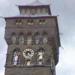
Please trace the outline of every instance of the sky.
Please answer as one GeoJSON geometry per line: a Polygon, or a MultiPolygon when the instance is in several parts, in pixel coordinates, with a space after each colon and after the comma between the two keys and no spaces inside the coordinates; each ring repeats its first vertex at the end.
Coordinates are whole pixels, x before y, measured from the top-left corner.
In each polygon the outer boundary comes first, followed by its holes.
{"type": "MultiPolygon", "coordinates": [[[[60,52],[59,58],[59,62],[56,67],[56,75],[75,75],[75,20],[74,22],[75,18],[75,0],[40,0],[41,2],[46,3],[50,3],[51,11],[52,11],[52,15],[54,15],[58,16],[58,20],[60,35],[61,47],[59,49],[59,54],[60,52]]],[[[30,1],[26,0],[0,0],[0,75],[4,75],[4,73],[5,67],[4,69],[6,56],[7,51],[7,47],[8,47],[4,38],[5,30],[5,25],[6,27],[5,23],[6,25],[4,18],[2,17],[9,16],[14,16],[19,15],[19,11],[17,6],[16,5],[21,3],[21,4],[33,2],[35,0],[28,0],[30,1]]]]}

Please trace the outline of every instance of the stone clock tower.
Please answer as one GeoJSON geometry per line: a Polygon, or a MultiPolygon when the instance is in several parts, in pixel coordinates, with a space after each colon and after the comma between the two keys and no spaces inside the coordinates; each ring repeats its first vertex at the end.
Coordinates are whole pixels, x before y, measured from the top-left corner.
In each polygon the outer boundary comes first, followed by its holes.
{"type": "Polygon", "coordinates": [[[24,5],[20,5],[18,6],[20,11],[20,15],[19,16],[5,17],[6,24],[5,33],[5,38],[8,45],[7,55],[5,69],[5,75],[56,75],[55,70],[55,66],[57,65],[59,56],[59,51],[60,43],[59,32],[58,27],[57,16],[52,16],[51,13],[50,6],[47,4],[43,4],[41,3],[37,0],[36,1],[30,4],[24,5]]]}

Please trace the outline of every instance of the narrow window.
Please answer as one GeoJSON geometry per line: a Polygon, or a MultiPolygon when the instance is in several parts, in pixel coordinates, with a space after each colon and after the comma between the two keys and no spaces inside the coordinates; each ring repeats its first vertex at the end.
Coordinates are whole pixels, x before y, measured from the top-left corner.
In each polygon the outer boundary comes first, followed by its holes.
{"type": "Polygon", "coordinates": [[[43,8],[42,12],[44,15],[48,15],[48,9],[47,8],[43,8]]]}
{"type": "Polygon", "coordinates": [[[23,15],[27,14],[25,13],[25,9],[21,9],[23,10],[21,11],[22,15],[23,15]]]}
{"type": "Polygon", "coordinates": [[[11,36],[11,38],[12,44],[16,44],[17,40],[16,34],[13,32],[11,36]]]}
{"type": "Polygon", "coordinates": [[[42,34],[43,38],[42,42],[43,40],[43,44],[47,44],[48,42],[48,34],[45,32],[43,32],[43,36],[42,34]]]}
{"type": "Polygon", "coordinates": [[[32,43],[32,37],[30,31],[27,35],[27,45],[31,45],[32,43]]]}
{"type": "Polygon", "coordinates": [[[42,9],[37,8],[37,14],[40,15],[41,14],[40,10],[42,9]]]}
{"type": "Polygon", "coordinates": [[[39,32],[36,32],[34,36],[35,38],[35,44],[39,44],[40,42],[40,36],[39,32]]]}
{"type": "Polygon", "coordinates": [[[29,15],[30,15],[30,9],[28,7],[26,10],[26,14],[29,15]]]}
{"type": "Polygon", "coordinates": [[[22,33],[20,33],[19,38],[19,44],[24,44],[24,34],[22,33]]]}
{"type": "Polygon", "coordinates": [[[48,39],[45,35],[43,38],[43,44],[47,44],[48,40],[48,39]]]}
{"type": "Polygon", "coordinates": [[[35,12],[35,9],[31,9],[31,14],[33,15],[37,14],[35,12]]]}

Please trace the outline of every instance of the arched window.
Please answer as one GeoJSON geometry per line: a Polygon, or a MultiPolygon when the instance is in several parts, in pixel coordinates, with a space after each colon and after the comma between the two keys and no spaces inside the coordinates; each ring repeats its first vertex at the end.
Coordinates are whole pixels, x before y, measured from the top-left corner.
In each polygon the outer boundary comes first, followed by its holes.
{"type": "Polygon", "coordinates": [[[13,32],[11,36],[11,38],[12,44],[16,44],[17,40],[16,33],[13,32]]]}
{"type": "Polygon", "coordinates": [[[38,64],[41,65],[43,64],[44,57],[43,59],[44,53],[44,49],[43,48],[39,48],[38,53],[38,57],[37,61],[38,59],[38,64]]]}
{"type": "Polygon", "coordinates": [[[39,44],[40,42],[40,37],[41,39],[40,34],[39,32],[36,32],[34,36],[35,38],[35,44],[39,44]]]}
{"type": "Polygon", "coordinates": [[[20,55],[21,53],[19,48],[18,48],[14,50],[13,53],[13,65],[16,65],[20,63],[20,55]]]}
{"type": "Polygon", "coordinates": [[[16,21],[16,25],[22,25],[22,20],[20,19],[16,19],[15,23],[16,21]]]}
{"type": "Polygon", "coordinates": [[[27,22],[28,25],[33,25],[34,21],[33,19],[28,19],[27,22]]]}
{"type": "Polygon", "coordinates": [[[47,44],[48,42],[48,36],[47,32],[43,32],[42,37],[43,35],[42,40],[43,44],[47,44]]]}
{"type": "Polygon", "coordinates": [[[40,19],[39,22],[39,24],[46,24],[46,20],[44,19],[40,19]]]}
{"type": "Polygon", "coordinates": [[[32,43],[32,35],[30,31],[27,35],[27,45],[31,45],[32,43]]]}
{"type": "Polygon", "coordinates": [[[24,44],[24,34],[22,33],[20,33],[19,38],[19,44],[24,44]]]}

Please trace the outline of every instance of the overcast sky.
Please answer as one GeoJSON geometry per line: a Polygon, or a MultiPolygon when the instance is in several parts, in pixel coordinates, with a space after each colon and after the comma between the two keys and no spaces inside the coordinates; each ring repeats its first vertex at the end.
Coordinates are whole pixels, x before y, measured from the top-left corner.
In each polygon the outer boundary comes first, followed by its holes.
{"type": "MultiPolygon", "coordinates": [[[[60,34],[61,43],[60,52],[60,56],[58,65],[56,67],[56,71],[57,75],[75,75],[75,0],[39,0],[42,2],[46,3],[50,3],[51,5],[52,14],[55,15],[59,16],[58,17],[58,19],[60,34]]],[[[1,15],[0,20],[0,75],[4,75],[4,68],[6,56],[7,49],[7,45],[4,39],[5,24],[5,20],[1,17],[8,16],[19,15],[19,11],[16,5],[20,3],[23,4],[21,3],[25,4],[23,3],[29,3],[35,0],[28,0],[30,1],[26,0],[0,0],[0,17],[1,15]]]]}

